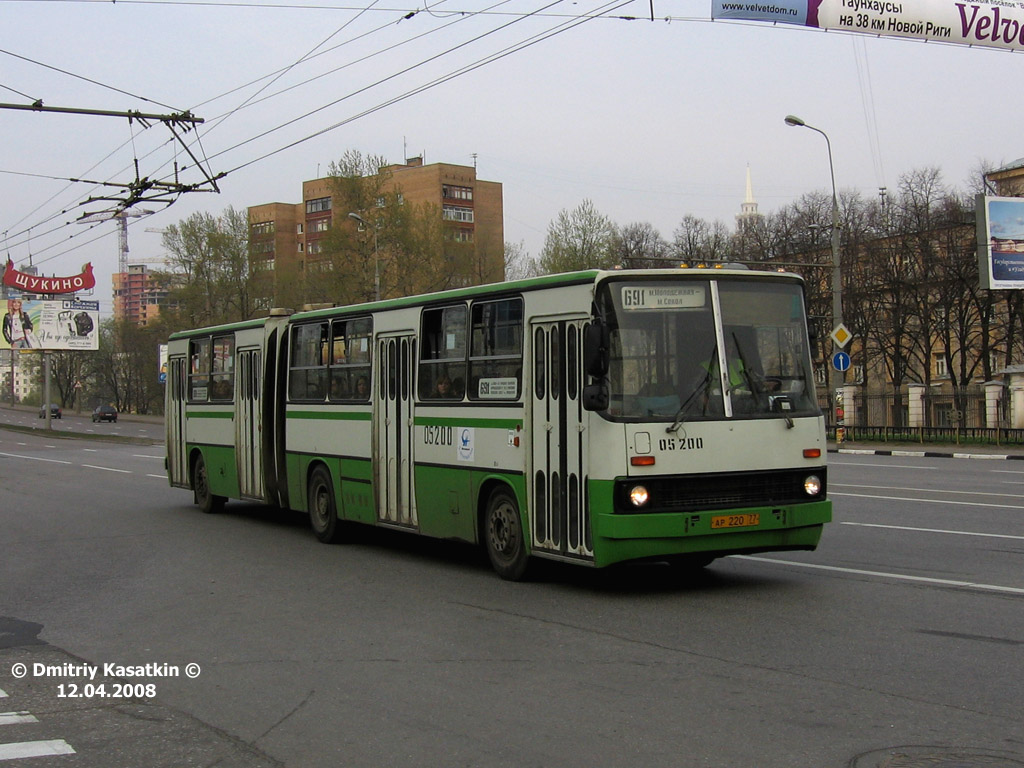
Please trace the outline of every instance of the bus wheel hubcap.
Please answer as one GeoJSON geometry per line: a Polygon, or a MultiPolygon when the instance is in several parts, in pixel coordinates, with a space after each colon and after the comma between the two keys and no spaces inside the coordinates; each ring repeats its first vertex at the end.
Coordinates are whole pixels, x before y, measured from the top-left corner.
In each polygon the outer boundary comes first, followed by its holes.
{"type": "Polygon", "coordinates": [[[507,504],[501,504],[495,509],[490,522],[490,538],[495,550],[500,553],[506,555],[514,552],[516,546],[515,517],[512,508],[507,504]]]}

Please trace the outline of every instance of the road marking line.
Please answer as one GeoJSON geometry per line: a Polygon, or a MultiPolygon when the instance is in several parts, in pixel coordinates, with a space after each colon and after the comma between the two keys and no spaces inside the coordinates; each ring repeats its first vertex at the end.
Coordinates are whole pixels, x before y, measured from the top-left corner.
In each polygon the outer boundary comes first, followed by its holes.
{"type": "Polygon", "coordinates": [[[918,532],[927,532],[969,536],[999,538],[1019,540],[1024,540],[1024,536],[1020,535],[998,534],[976,532],[960,531],[903,526],[849,522],[843,521],[840,525],[877,528],[918,532]]]}
{"type": "Polygon", "coordinates": [[[111,472],[131,474],[132,472],[128,470],[118,469],[112,468],[93,465],[83,464],[82,467],[91,468],[111,472]]]}
{"type": "Polygon", "coordinates": [[[0,689],[0,698],[4,698],[8,697],[8,694],[2,689],[0,689]]]}
{"type": "Polygon", "coordinates": [[[902,491],[931,492],[935,493],[980,496],[987,496],[1019,498],[1021,494],[997,493],[992,492],[970,491],[942,490],[926,488],[906,487],[868,485],[844,483],[830,483],[831,487],[839,487],[858,488],[879,490],[902,491]]]}
{"type": "Polygon", "coordinates": [[[901,465],[889,463],[846,462],[842,461],[830,460],[828,463],[829,466],[838,465],[856,467],[881,467],[898,470],[915,469],[931,471],[935,471],[939,469],[938,467],[931,467],[907,465],[901,465]]]}
{"type": "Polygon", "coordinates": [[[957,505],[979,507],[989,507],[1001,509],[1013,509],[1024,510],[1024,506],[1020,506],[1001,504],[934,499],[873,495],[866,494],[834,493],[830,491],[829,496],[834,496],[873,499],[892,501],[921,502],[921,503],[938,504],[957,505]]]}
{"type": "Polygon", "coordinates": [[[74,754],[76,752],[64,739],[56,740],[0,744],[0,760],[10,760],[33,757],[74,754]]]}
{"type": "Polygon", "coordinates": [[[88,452],[98,452],[98,449],[95,449],[83,448],[83,451],[88,452]]]}
{"type": "Polygon", "coordinates": [[[28,712],[24,711],[20,712],[0,712],[0,726],[27,723],[33,723],[38,722],[37,718],[28,712]]]}
{"type": "Polygon", "coordinates": [[[743,555],[734,555],[739,559],[758,562],[792,566],[802,568],[821,570],[848,574],[869,576],[943,586],[949,586],[1001,593],[1024,595],[1024,588],[991,585],[965,581],[958,581],[915,576],[893,573],[798,562],[743,555]]]}
{"type": "Polygon", "coordinates": [[[154,474],[147,474],[146,476],[151,478],[155,478],[164,480],[168,479],[166,475],[154,474]]]}
{"type": "Polygon", "coordinates": [[[17,458],[38,461],[68,465],[73,463],[69,461],[49,459],[40,457],[29,456],[14,454],[0,452],[0,456],[3,456],[11,458],[17,458]]]}
{"type": "Polygon", "coordinates": [[[134,458],[159,459],[163,459],[165,456],[143,455],[136,454],[131,456],[134,458]]]}

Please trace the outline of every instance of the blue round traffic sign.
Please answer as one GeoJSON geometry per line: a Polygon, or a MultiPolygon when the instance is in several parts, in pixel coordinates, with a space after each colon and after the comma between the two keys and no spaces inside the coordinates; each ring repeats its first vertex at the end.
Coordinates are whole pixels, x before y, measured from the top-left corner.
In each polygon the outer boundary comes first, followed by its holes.
{"type": "Polygon", "coordinates": [[[832,362],[834,369],[840,372],[845,372],[850,368],[851,362],[850,354],[842,351],[838,351],[833,355],[832,362]]]}

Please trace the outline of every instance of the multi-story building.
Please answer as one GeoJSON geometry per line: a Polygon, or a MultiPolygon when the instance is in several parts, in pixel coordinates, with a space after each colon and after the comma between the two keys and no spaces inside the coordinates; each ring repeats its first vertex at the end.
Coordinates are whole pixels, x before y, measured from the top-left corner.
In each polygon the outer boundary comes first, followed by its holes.
{"type": "Polygon", "coordinates": [[[157,280],[144,264],[128,265],[128,271],[124,273],[116,273],[112,275],[114,310],[114,317],[118,320],[127,320],[139,325],[146,325],[159,315],[161,305],[166,302],[169,291],[165,284],[157,280]]]}
{"type": "MultiPolygon", "coordinates": [[[[501,183],[477,179],[476,168],[445,163],[424,164],[422,158],[412,158],[403,163],[380,168],[384,190],[389,193],[396,193],[401,201],[409,205],[429,204],[437,209],[446,226],[446,236],[449,240],[473,246],[473,273],[455,276],[458,283],[469,284],[501,281],[504,276],[504,243],[502,187],[501,183]]],[[[271,270],[277,275],[301,273],[320,258],[323,240],[332,227],[347,220],[348,214],[359,212],[337,209],[332,178],[326,177],[302,182],[303,203],[268,203],[248,208],[250,227],[250,251],[254,269],[271,270]]]]}

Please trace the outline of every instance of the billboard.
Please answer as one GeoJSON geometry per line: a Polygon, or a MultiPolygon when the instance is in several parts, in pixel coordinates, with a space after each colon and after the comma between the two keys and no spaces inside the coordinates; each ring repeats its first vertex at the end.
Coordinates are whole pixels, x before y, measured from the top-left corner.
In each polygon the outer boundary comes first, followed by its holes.
{"type": "Polygon", "coordinates": [[[960,0],[712,0],[712,19],[755,21],[793,24],[821,29],[869,34],[873,36],[890,36],[1014,50],[1024,49],[1024,6],[1014,0],[979,0],[966,2],[960,0]]]}
{"type": "Polygon", "coordinates": [[[1024,288],[1024,198],[977,195],[976,199],[977,211],[977,228],[979,267],[980,287],[995,290],[1024,288]]]}
{"type": "Polygon", "coordinates": [[[1,349],[28,350],[99,350],[99,301],[80,301],[72,299],[30,301],[15,297],[6,299],[0,306],[3,311],[1,349]]]}

